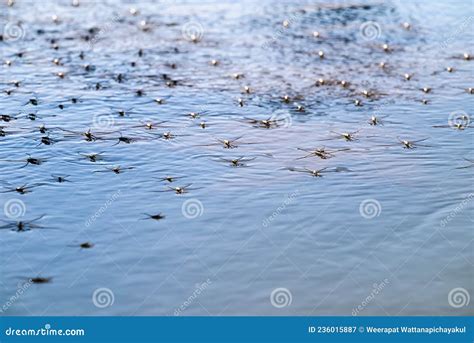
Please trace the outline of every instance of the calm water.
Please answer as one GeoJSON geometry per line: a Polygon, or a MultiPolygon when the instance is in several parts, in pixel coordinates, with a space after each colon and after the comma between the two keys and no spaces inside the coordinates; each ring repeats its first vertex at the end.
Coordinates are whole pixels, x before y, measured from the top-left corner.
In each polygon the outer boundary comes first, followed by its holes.
{"type": "Polygon", "coordinates": [[[452,307],[453,289],[462,288],[461,297],[474,296],[473,263],[473,174],[473,127],[461,131],[447,125],[449,118],[466,125],[473,108],[474,98],[466,89],[473,86],[473,61],[463,60],[463,53],[473,54],[473,1],[431,3],[286,1],[198,2],[82,2],[78,8],[65,1],[18,2],[12,7],[1,4],[2,29],[6,23],[20,29],[20,38],[0,41],[2,60],[12,62],[1,67],[1,89],[14,91],[0,94],[2,112],[18,119],[0,123],[7,135],[0,138],[0,171],[3,192],[25,184],[33,186],[28,194],[0,193],[2,226],[43,216],[30,231],[0,230],[1,256],[0,300],[5,315],[352,315],[359,305],[358,315],[473,315],[472,304],[452,307]],[[323,148],[331,150],[350,148],[324,160],[296,149],[323,148]],[[244,118],[264,119],[273,116],[280,125],[269,129],[248,123],[244,118]],[[66,130],[84,132],[90,128],[101,139],[91,142],[66,130]],[[424,140],[416,149],[404,149],[397,139],[424,140]],[[54,145],[41,144],[40,124],[45,124],[54,145]],[[333,132],[357,132],[355,142],[338,139],[333,132]],[[235,149],[225,149],[216,140],[239,138],[235,149]],[[242,156],[250,160],[236,168],[219,158],[232,159],[242,156]],[[318,177],[287,168],[327,169],[318,177]],[[158,192],[188,184],[192,184],[188,193],[158,192]],[[46,162],[21,168],[29,154],[46,162]],[[94,163],[79,155],[102,152],[104,157],[94,163]],[[384,125],[371,126],[367,123],[373,113],[383,119],[384,125]],[[52,278],[49,283],[29,284],[28,278],[52,278]],[[105,168],[118,165],[126,168],[119,175],[105,168]],[[147,131],[144,122],[167,122],[147,131]],[[144,213],[166,215],[162,220],[147,219],[144,213]],[[178,136],[169,140],[158,137],[168,130],[178,136]],[[159,179],[168,175],[183,177],[171,183],[159,179]],[[137,141],[116,144],[121,134],[137,141]],[[51,175],[66,176],[70,182],[58,183],[51,175]],[[360,25],[372,21],[369,31],[362,34],[360,25]],[[201,118],[190,119],[188,112],[201,112],[201,118]],[[90,249],[79,248],[84,241],[95,244],[90,249]],[[346,89],[337,83],[342,79],[351,83],[346,89]],[[31,112],[39,117],[34,121],[24,117],[31,112]],[[292,98],[287,104],[280,99],[287,93],[292,98]],[[158,97],[166,99],[161,106],[152,100],[158,97]],[[173,87],[166,86],[170,79],[179,81],[173,87]],[[382,44],[388,43],[390,52],[383,51],[382,44]],[[140,12],[133,16],[128,9],[135,8],[140,12]]]}

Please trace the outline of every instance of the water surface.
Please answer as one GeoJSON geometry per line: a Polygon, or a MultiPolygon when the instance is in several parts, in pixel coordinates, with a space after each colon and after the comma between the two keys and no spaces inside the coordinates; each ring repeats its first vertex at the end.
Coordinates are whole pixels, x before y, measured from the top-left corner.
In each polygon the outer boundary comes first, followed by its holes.
{"type": "Polygon", "coordinates": [[[360,304],[359,315],[473,315],[472,306],[452,307],[447,298],[451,290],[460,287],[473,296],[473,176],[472,129],[434,128],[454,121],[466,124],[474,103],[467,89],[472,86],[473,62],[463,59],[463,53],[473,54],[473,5],[471,1],[417,2],[231,1],[181,2],[84,1],[76,8],[67,1],[17,2],[12,8],[1,4],[1,23],[21,24],[21,39],[0,41],[3,64],[1,71],[2,90],[14,89],[12,94],[1,93],[1,111],[19,119],[0,123],[9,134],[0,138],[0,179],[14,186],[40,184],[27,194],[1,193],[2,221],[29,220],[44,215],[36,224],[43,226],[26,232],[0,230],[1,254],[0,300],[5,304],[30,277],[52,277],[51,283],[33,284],[1,314],[12,315],[351,315],[360,304]],[[308,157],[299,149],[323,148],[334,150],[350,148],[327,159],[308,157]],[[270,117],[281,119],[282,126],[269,129],[254,126],[243,118],[263,119],[270,117]],[[104,287],[115,301],[104,308],[94,303],[93,292],[104,287]],[[285,288],[284,308],[272,305],[271,293],[277,288],[285,288]],[[52,129],[48,137],[58,141],[51,145],[39,144],[41,123],[52,129]],[[85,132],[90,128],[101,139],[91,142],[63,130],[85,132]],[[375,22],[376,39],[362,35],[360,28],[366,22],[375,22]],[[233,167],[219,158],[233,159],[242,156],[253,159],[241,167],[233,167]],[[320,178],[287,169],[303,168],[328,170],[320,178]],[[225,149],[215,140],[239,138],[236,149],[225,149]],[[28,154],[47,160],[41,165],[22,165],[28,154]],[[334,138],[333,132],[357,132],[355,141],[334,138]],[[13,202],[20,205],[21,218],[12,218],[6,207],[13,202]],[[404,149],[399,140],[424,140],[416,149],[404,149]],[[189,193],[156,192],[192,183],[189,193]],[[93,163],[80,155],[102,152],[105,159],[93,163]],[[147,131],[141,123],[166,121],[162,127],[147,131]],[[383,118],[384,125],[369,126],[368,121],[373,114],[383,118]],[[116,144],[120,135],[138,139],[130,144],[116,144]],[[178,136],[170,141],[157,137],[168,130],[178,136]],[[117,175],[105,168],[117,165],[128,169],[117,175]],[[148,220],[145,213],[166,215],[160,221],[148,220]],[[66,175],[70,182],[58,183],[50,175],[66,175]],[[183,177],[172,183],[158,180],[168,175],[183,177]],[[88,250],[77,246],[85,241],[95,244],[88,250]],[[197,120],[185,115],[190,112],[203,112],[197,120]],[[24,117],[31,112],[40,117],[34,122],[24,117]],[[367,302],[374,288],[384,288],[367,302]],[[169,78],[178,82],[173,88],[166,85],[169,78]],[[158,97],[166,99],[161,106],[152,100],[158,97]],[[288,104],[280,98],[287,94],[292,98],[288,104]],[[38,99],[37,107],[27,102],[32,98],[38,99]],[[341,88],[341,79],[351,84],[341,88]],[[130,7],[140,11],[130,15],[130,7]],[[381,46],[389,43],[389,53],[381,46]]]}

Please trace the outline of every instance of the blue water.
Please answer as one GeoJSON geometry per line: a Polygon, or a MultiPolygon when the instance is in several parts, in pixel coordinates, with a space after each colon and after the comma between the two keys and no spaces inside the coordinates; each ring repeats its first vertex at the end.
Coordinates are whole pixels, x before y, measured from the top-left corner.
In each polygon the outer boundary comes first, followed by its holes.
{"type": "Polygon", "coordinates": [[[464,60],[463,53],[473,55],[473,1],[410,2],[232,1],[181,2],[81,1],[77,8],[68,1],[16,2],[12,7],[1,4],[1,23],[20,27],[20,37],[0,42],[2,60],[1,89],[14,91],[0,94],[2,112],[18,119],[0,123],[7,135],[0,138],[0,172],[3,192],[25,184],[34,186],[29,193],[1,192],[0,269],[0,302],[7,304],[1,315],[352,315],[359,305],[358,315],[474,315],[472,303],[457,307],[449,304],[451,290],[462,287],[464,295],[474,296],[473,264],[473,132],[470,123],[474,99],[467,89],[473,86],[473,60],[464,60]],[[339,151],[332,158],[304,157],[307,153],[298,149],[323,148],[339,151]],[[104,287],[113,298],[105,307],[95,305],[94,291],[104,287]],[[244,118],[263,119],[274,116],[281,125],[268,129],[251,123],[244,118]],[[271,294],[277,288],[285,288],[286,303],[281,307],[272,305],[271,294]],[[375,21],[376,37],[372,41],[361,33],[361,24],[375,21]],[[43,215],[27,232],[11,231],[17,221],[27,222],[43,215]],[[40,144],[40,124],[50,128],[51,145],[40,144]],[[319,178],[287,168],[326,169],[319,178]],[[225,149],[217,140],[240,138],[235,149],[225,149]],[[337,138],[333,132],[357,132],[355,142],[337,138]],[[399,140],[424,140],[414,149],[404,149],[399,140]],[[79,133],[89,129],[101,139],[88,143],[79,133]],[[47,160],[40,165],[23,165],[28,155],[47,160]],[[249,160],[237,168],[222,160],[243,157],[249,160]],[[167,187],[178,187],[192,183],[188,192],[177,195],[167,187]],[[80,154],[100,153],[104,158],[93,163],[80,154]],[[48,283],[28,284],[29,277],[53,278],[48,283]],[[463,131],[448,126],[449,118],[468,126],[463,131]],[[166,121],[154,130],[147,130],[142,123],[166,121]],[[368,121],[375,113],[385,124],[370,126],[368,121]],[[177,136],[167,141],[157,135],[169,131],[177,136]],[[116,144],[121,134],[137,141],[116,144]],[[119,165],[125,169],[119,175],[107,169],[119,165]],[[146,214],[164,214],[161,220],[147,219],[146,214]],[[70,182],[58,183],[51,175],[64,176],[70,182]],[[171,183],[159,179],[167,176],[182,177],[171,183]],[[170,88],[164,75],[179,82],[170,88]],[[35,122],[25,117],[29,112],[38,114],[35,122]],[[200,118],[192,119],[188,112],[201,112],[200,118]],[[185,29],[197,27],[194,38],[185,29]],[[93,244],[92,248],[79,248],[85,241],[93,244]],[[292,100],[287,104],[280,98],[287,94],[292,100]],[[25,292],[11,300],[26,283],[25,292]],[[158,97],[165,99],[163,105],[152,101],[158,97]],[[344,89],[339,81],[346,80],[350,85],[344,89]],[[381,290],[369,299],[374,287],[381,290]],[[32,98],[39,100],[36,106],[28,102],[32,98]]]}

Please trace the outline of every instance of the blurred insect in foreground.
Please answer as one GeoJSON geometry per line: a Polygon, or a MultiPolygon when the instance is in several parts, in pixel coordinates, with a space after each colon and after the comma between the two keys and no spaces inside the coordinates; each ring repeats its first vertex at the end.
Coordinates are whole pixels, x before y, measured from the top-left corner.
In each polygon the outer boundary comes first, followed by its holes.
{"type": "Polygon", "coordinates": [[[78,247],[82,249],[89,249],[95,246],[94,245],[94,244],[90,242],[83,242],[83,243],[72,245],[67,245],[70,247],[78,247]]]}
{"type": "Polygon", "coordinates": [[[49,283],[51,282],[53,278],[51,277],[42,277],[39,276],[28,279],[32,282],[32,283],[39,284],[49,283]]]}
{"type": "Polygon", "coordinates": [[[142,213],[148,218],[142,218],[144,219],[148,219],[157,220],[157,221],[165,218],[165,215],[164,215],[160,213],[159,213],[152,215],[146,213],[142,213]]]}

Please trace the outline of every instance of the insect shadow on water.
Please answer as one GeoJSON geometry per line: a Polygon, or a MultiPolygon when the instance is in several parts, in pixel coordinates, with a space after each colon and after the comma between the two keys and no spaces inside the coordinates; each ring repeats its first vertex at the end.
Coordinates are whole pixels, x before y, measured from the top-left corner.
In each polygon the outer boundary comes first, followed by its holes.
{"type": "Polygon", "coordinates": [[[230,166],[235,167],[244,167],[248,165],[245,163],[252,161],[256,159],[256,157],[251,158],[243,157],[245,156],[240,156],[240,157],[233,159],[219,158],[218,161],[224,162],[229,164],[230,166]]]}
{"type": "Polygon", "coordinates": [[[9,122],[13,120],[17,120],[19,118],[11,115],[5,114],[1,114],[0,117],[0,121],[7,122],[9,122]]]}
{"type": "Polygon", "coordinates": [[[43,136],[40,138],[39,139],[39,144],[36,145],[36,147],[43,145],[49,146],[54,144],[60,141],[60,140],[50,138],[48,133],[48,135],[47,136],[43,136]]]}
{"type": "Polygon", "coordinates": [[[101,152],[97,153],[91,153],[87,154],[81,153],[78,154],[84,157],[89,160],[89,161],[94,163],[98,161],[103,160],[103,156],[104,152],[101,152]]]}
{"type": "Polygon", "coordinates": [[[7,189],[3,191],[0,191],[0,193],[6,193],[15,192],[19,194],[26,194],[32,192],[33,189],[40,186],[45,185],[45,183],[25,184],[24,184],[20,186],[13,186],[9,183],[4,181],[1,182],[6,186],[3,187],[7,189]]]}
{"type": "Polygon", "coordinates": [[[112,167],[104,167],[107,169],[103,170],[99,170],[93,171],[95,173],[110,172],[110,171],[116,174],[120,174],[124,171],[127,170],[131,170],[136,168],[134,167],[128,167],[114,166],[112,167]]]}
{"type": "Polygon", "coordinates": [[[170,176],[166,176],[162,177],[159,177],[158,180],[161,181],[165,181],[171,183],[176,181],[177,180],[184,178],[183,176],[178,177],[170,176]]]}
{"type": "Polygon", "coordinates": [[[121,132],[119,137],[111,138],[103,138],[103,140],[117,140],[117,142],[111,146],[115,146],[121,143],[128,144],[134,143],[138,141],[148,140],[146,139],[148,138],[138,137],[133,137],[123,136],[121,132]]]}
{"type": "Polygon", "coordinates": [[[43,215],[40,216],[31,220],[23,221],[10,221],[0,220],[0,221],[5,223],[4,225],[0,225],[0,229],[9,229],[13,231],[20,232],[24,232],[29,231],[33,229],[44,229],[44,227],[38,224],[35,223],[40,220],[45,216],[43,215]]]}
{"type": "Polygon", "coordinates": [[[25,164],[18,169],[20,169],[24,168],[29,165],[37,165],[37,166],[41,165],[47,161],[46,159],[42,158],[37,158],[30,156],[32,155],[26,154],[29,156],[25,159],[19,160],[4,160],[2,161],[11,162],[25,162],[25,164]]]}
{"type": "Polygon", "coordinates": [[[38,119],[43,119],[43,117],[41,117],[38,115],[38,111],[34,111],[36,112],[30,112],[25,114],[23,118],[28,119],[32,121],[36,121],[38,119]]]}
{"type": "Polygon", "coordinates": [[[347,151],[351,150],[348,148],[332,150],[329,150],[324,147],[321,148],[309,149],[301,148],[297,148],[297,150],[303,151],[308,153],[307,155],[297,158],[297,160],[302,159],[304,159],[313,156],[318,157],[322,159],[328,159],[334,157],[337,152],[347,151]]]}
{"type": "Polygon", "coordinates": [[[0,137],[5,137],[9,135],[18,134],[22,132],[20,131],[10,131],[12,130],[5,131],[5,129],[9,129],[8,127],[4,126],[0,126],[0,137]]]}

